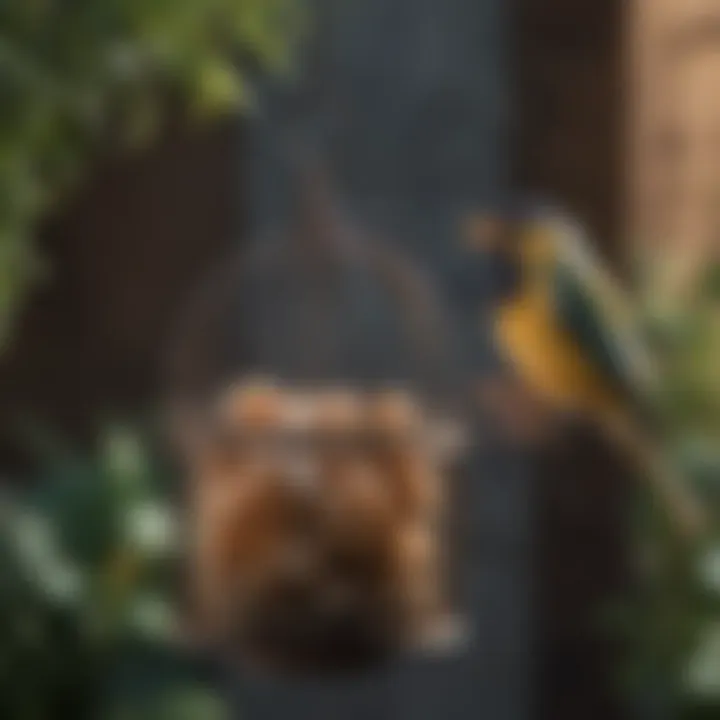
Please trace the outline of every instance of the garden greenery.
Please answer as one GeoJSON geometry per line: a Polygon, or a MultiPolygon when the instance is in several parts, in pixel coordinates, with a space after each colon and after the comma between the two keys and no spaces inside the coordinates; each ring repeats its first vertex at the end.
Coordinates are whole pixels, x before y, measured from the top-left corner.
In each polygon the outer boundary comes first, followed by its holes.
{"type": "Polygon", "coordinates": [[[301,26],[298,0],[29,0],[7,0],[0,4],[0,343],[7,340],[13,318],[41,271],[42,263],[32,239],[40,217],[65,195],[95,156],[106,148],[140,142],[152,134],[168,95],[182,98],[193,112],[203,114],[229,110],[250,101],[246,70],[250,64],[278,70],[287,64],[292,41],[301,26]]]}
{"type": "Polygon", "coordinates": [[[670,276],[676,267],[682,267],[682,248],[673,256],[662,257],[662,264],[646,257],[638,304],[662,374],[656,405],[665,430],[664,445],[668,457],[700,499],[709,521],[706,532],[693,543],[681,542],[671,531],[651,496],[644,497],[635,526],[638,577],[642,580],[633,610],[625,618],[631,663],[631,687],[648,717],[657,716],[657,709],[663,709],[664,716],[688,719],[717,717],[720,710],[720,267],[709,264],[689,291],[675,292],[678,285],[670,276]]]}

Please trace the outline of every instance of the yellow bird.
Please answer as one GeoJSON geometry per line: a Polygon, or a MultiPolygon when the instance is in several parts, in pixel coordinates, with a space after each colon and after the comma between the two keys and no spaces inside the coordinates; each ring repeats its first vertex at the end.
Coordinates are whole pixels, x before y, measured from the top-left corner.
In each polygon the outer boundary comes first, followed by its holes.
{"type": "MultiPolygon", "coordinates": [[[[702,513],[685,484],[676,475],[651,440],[647,420],[651,415],[651,400],[659,379],[651,356],[642,340],[632,302],[592,248],[581,227],[559,211],[538,208],[518,221],[512,219],[496,237],[502,242],[492,250],[514,268],[514,286],[500,301],[492,325],[498,351],[525,386],[543,404],[559,415],[580,416],[591,420],[631,456],[665,502],[669,513],[684,534],[694,536],[704,525],[702,513]]],[[[472,247],[489,247],[471,235],[472,247]]],[[[489,228],[478,220],[471,228],[489,228]]]]}

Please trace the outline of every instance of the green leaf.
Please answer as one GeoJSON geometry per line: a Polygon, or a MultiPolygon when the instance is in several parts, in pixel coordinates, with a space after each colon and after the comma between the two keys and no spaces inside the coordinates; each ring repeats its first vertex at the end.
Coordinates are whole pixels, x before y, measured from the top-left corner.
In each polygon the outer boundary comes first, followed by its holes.
{"type": "Polygon", "coordinates": [[[199,68],[196,80],[196,94],[194,106],[200,114],[214,114],[218,112],[240,108],[246,99],[244,82],[231,66],[219,60],[205,63],[199,68]]]}
{"type": "Polygon", "coordinates": [[[720,620],[704,627],[701,639],[689,662],[686,680],[689,692],[693,695],[720,702],[720,620]]]}
{"type": "Polygon", "coordinates": [[[201,116],[249,107],[253,99],[245,85],[244,67],[236,58],[245,57],[267,69],[276,70],[287,64],[291,47],[303,26],[301,0],[93,0],[60,5],[52,0],[17,0],[0,4],[0,198],[0,351],[4,350],[13,329],[13,321],[37,281],[34,233],[39,219],[54,204],[65,199],[92,161],[113,143],[122,149],[144,145],[160,124],[163,96],[180,93],[183,100],[201,116]]]}

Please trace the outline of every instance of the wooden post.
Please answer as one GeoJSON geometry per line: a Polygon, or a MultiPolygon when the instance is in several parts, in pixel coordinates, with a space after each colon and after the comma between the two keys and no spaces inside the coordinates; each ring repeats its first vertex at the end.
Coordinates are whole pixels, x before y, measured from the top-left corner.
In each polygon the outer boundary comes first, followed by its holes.
{"type": "Polygon", "coordinates": [[[631,147],[631,233],[643,250],[663,248],[669,253],[683,252],[683,261],[677,268],[679,284],[687,285],[710,256],[718,257],[720,222],[717,211],[720,180],[720,100],[716,91],[720,72],[720,2],[716,0],[635,0],[629,55],[633,86],[629,116],[631,147]]]}

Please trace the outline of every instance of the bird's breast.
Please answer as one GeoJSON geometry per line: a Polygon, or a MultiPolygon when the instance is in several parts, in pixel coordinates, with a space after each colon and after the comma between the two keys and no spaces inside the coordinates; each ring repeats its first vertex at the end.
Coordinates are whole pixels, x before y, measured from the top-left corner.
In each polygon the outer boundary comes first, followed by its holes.
{"type": "Polygon", "coordinates": [[[560,410],[576,412],[597,412],[608,404],[612,395],[608,390],[602,375],[584,355],[581,349],[569,333],[565,331],[556,318],[549,300],[545,296],[528,294],[504,306],[498,313],[495,329],[495,337],[501,353],[526,385],[545,401],[560,410]]]}

